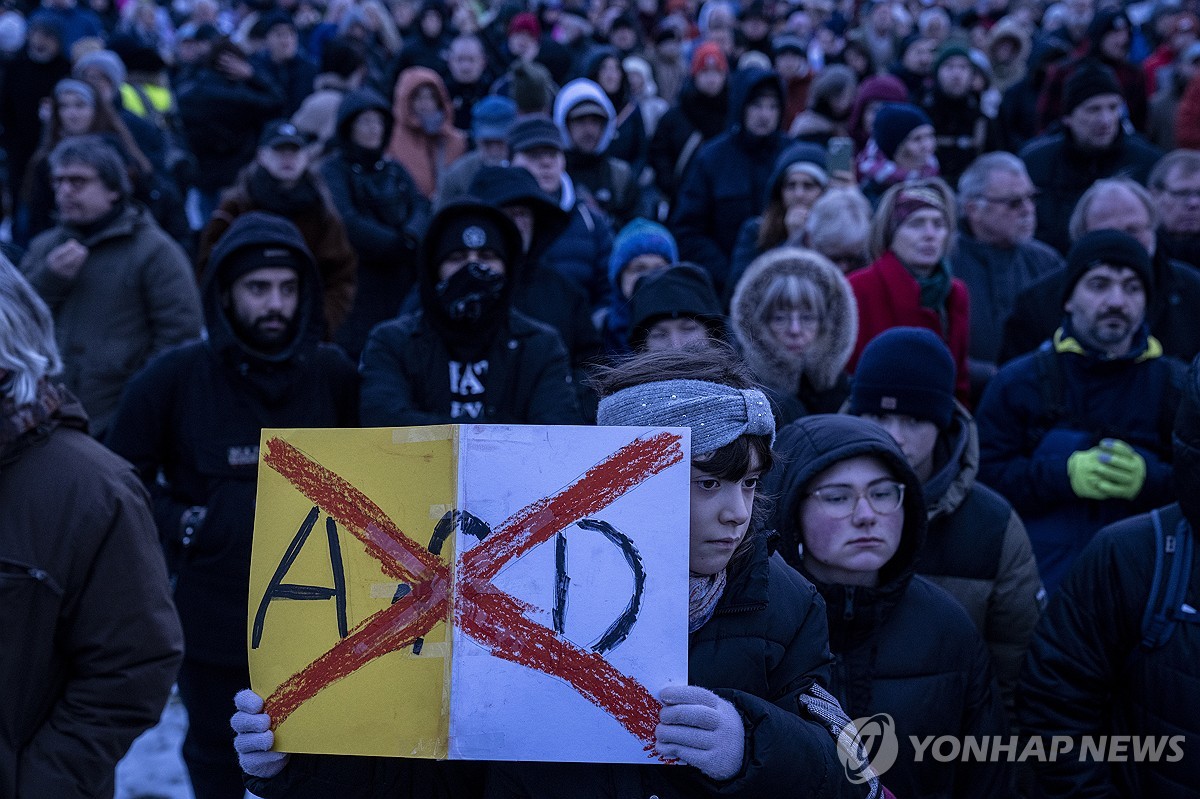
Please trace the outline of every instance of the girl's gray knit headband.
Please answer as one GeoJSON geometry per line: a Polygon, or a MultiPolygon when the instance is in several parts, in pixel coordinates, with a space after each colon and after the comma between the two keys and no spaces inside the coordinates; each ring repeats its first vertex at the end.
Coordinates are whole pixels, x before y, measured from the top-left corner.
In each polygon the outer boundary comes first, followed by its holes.
{"type": "Polygon", "coordinates": [[[618,391],[600,401],[598,409],[598,425],[609,426],[690,427],[692,458],[704,456],[732,442],[744,434],[769,436],[773,445],[775,436],[775,422],[769,402],[763,392],[757,389],[740,389],[701,380],[668,380],[640,384],[618,391]]]}

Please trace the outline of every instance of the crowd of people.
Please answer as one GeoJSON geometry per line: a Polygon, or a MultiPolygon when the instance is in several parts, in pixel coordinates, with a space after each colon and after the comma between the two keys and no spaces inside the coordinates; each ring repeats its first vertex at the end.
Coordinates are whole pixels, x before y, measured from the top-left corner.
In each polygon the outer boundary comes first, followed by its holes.
{"type": "Polygon", "coordinates": [[[0,798],[111,795],[114,765],[177,685],[190,721],[182,752],[197,799],[287,796],[515,797],[856,796],[881,797],[1200,796],[1200,563],[1190,543],[1199,512],[1200,354],[1200,7],[1196,0],[587,0],[41,0],[0,6],[0,530],[0,670],[8,699],[0,710],[0,798]],[[690,686],[664,690],[657,748],[687,767],[450,763],[276,753],[262,699],[250,693],[245,629],[260,430],[454,423],[692,426],[690,686]],[[912,742],[940,736],[1183,736],[1182,759],[945,762],[919,757],[912,742]],[[886,774],[850,781],[837,745],[846,724],[885,713],[894,718],[901,751],[886,774]]]}

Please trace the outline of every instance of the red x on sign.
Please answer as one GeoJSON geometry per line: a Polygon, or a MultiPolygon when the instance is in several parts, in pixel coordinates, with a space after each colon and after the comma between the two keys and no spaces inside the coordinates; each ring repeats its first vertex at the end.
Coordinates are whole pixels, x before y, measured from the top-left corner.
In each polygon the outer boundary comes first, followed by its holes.
{"type": "MultiPolygon", "coordinates": [[[[499,589],[491,582],[504,566],[574,523],[600,511],[650,477],[684,459],[679,435],[661,433],[632,441],[591,468],[572,484],[519,510],[458,559],[453,624],[495,656],[565,680],[582,696],[611,715],[650,750],[661,705],[640,682],[617,671],[601,654],[583,649],[526,617],[528,606],[499,589]]],[[[449,565],[410,538],[373,502],[356,487],[280,438],[268,439],[264,461],[310,500],[359,539],[386,574],[412,590],[388,607],[366,618],[329,650],[283,682],[266,701],[264,709],[277,727],[299,706],[332,683],[351,674],[379,656],[405,648],[428,633],[439,621],[449,621],[451,579],[449,565]]]]}

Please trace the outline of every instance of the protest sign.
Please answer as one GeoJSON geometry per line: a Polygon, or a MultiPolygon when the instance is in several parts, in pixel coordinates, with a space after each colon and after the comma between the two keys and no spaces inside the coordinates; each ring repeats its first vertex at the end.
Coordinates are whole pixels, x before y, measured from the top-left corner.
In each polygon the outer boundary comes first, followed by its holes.
{"type": "Polygon", "coordinates": [[[262,439],[248,622],[252,687],[267,699],[280,751],[446,758],[621,762],[649,762],[661,687],[687,681],[689,437],[686,429],[547,427],[465,425],[369,430],[266,430],[262,439]]]}

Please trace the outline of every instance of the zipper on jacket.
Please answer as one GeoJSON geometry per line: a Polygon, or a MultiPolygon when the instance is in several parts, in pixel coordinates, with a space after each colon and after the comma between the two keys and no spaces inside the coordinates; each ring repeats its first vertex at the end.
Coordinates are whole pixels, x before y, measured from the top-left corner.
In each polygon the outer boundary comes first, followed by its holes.
{"type": "Polygon", "coordinates": [[[851,586],[845,588],[845,601],[843,611],[843,620],[848,621],[853,619],[855,614],[854,604],[855,592],[855,587],[851,586]]]}

